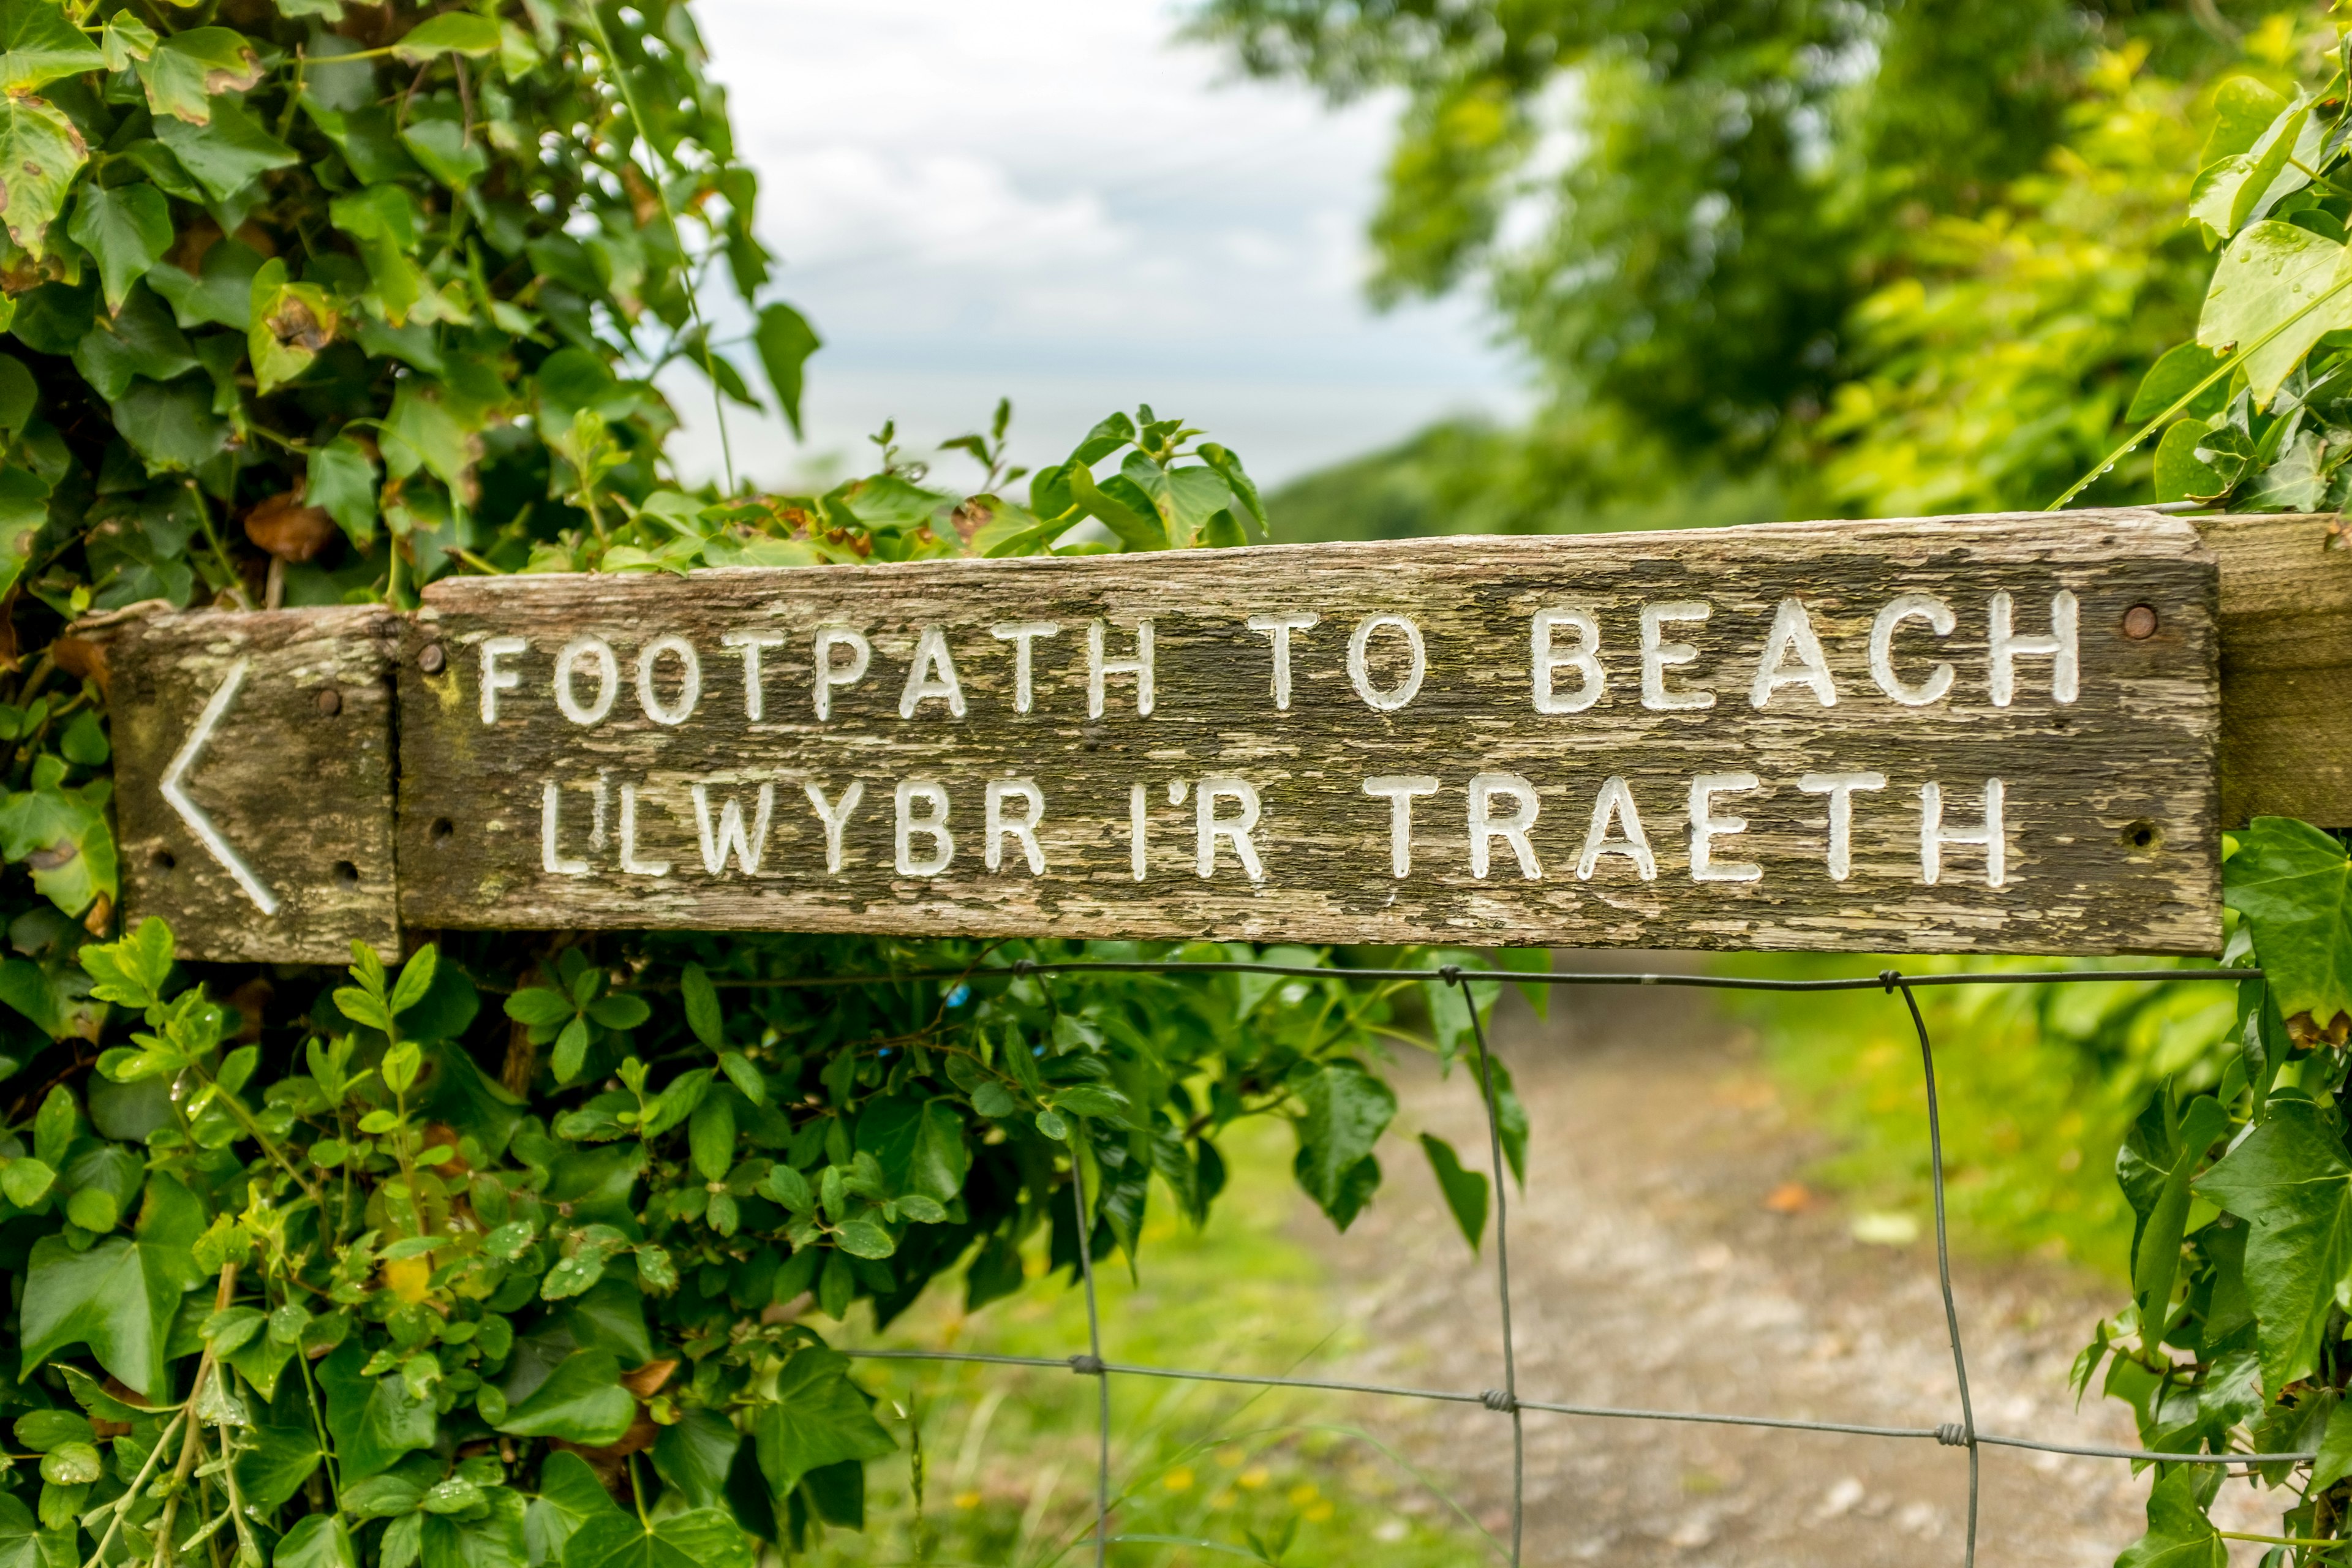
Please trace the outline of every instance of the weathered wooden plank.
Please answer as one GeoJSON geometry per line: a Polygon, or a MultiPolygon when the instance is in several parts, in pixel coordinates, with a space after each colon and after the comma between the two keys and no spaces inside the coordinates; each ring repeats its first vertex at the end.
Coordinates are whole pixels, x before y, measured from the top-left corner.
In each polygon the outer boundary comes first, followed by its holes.
{"type": "Polygon", "coordinates": [[[2208,952],[2219,944],[2215,565],[2191,524],[2139,512],[1763,526],[1680,534],[1483,539],[826,570],[447,580],[428,589],[400,663],[402,913],[412,927],[646,927],[1933,951],[2208,952]],[[1603,686],[1589,707],[1539,713],[1532,683],[1534,617],[1556,611],[1554,706],[1572,709],[1588,679],[1573,658],[1590,616],[1603,686]],[[1948,830],[1983,823],[1991,780],[2002,789],[2001,876],[1981,844],[1922,844],[1934,785],[1948,830]],[[1850,793],[1849,874],[1832,876],[1831,774],[1883,778],[1850,793]],[[2078,689],[2063,701],[2047,642],[2071,595],[2078,689]],[[1283,706],[1268,617],[1313,617],[1292,631],[1288,707],[1283,706]],[[1130,670],[1143,621],[1152,631],[1149,712],[1130,670]],[[1624,799],[1647,830],[1654,877],[1626,844],[1624,799]],[[1873,633],[1908,595],[1912,600],[1874,675],[1873,633]],[[1993,606],[2005,595],[2017,643],[1996,658],[1993,606]],[[1401,798],[1412,806],[1407,874],[1392,859],[1401,798]],[[1425,668],[1412,696],[1407,631],[1413,626],[1425,668]],[[1820,640],[1816,676],[1792,616],[1820,640]]]}
{"type": "Polygon", "coordinates": [[[254,613],[194,612],[132,618],[91,632],[106,661],[117,776],[116,813],[128,919],[162,916],[173,924],[182,953],[197,959],[347,963],[353,939],[396,957],[399,940],[394,887],[392,655],[397,650],[401,619],[368,606],[254,613]]]}
{"type": "Polygon", "coordinates": [[[2290,816],[2332,827],[2352,827],[2352,553],[2337,532],[2341,521],[2332,514],[2227,517],[2197,520],[2200,533],[2218,558],[2221,574],[2221,790],[2223,824],[2234,827],[2259,815],[2290,816]]]}

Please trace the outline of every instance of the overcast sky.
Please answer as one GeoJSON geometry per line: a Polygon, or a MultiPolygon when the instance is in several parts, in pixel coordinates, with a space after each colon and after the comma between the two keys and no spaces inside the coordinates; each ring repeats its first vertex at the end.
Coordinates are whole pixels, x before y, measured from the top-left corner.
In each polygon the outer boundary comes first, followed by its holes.
{"type": "MultiPolygon", "coordinates": [[[[740,153],[761,174],[761,232],[783,262],[777,285],[827,340],[809,368],[807,444],[795,447],[780,420],[730,411],[738,468],[766,485],[865,461],[865,436],[893,416],[910,453],[982,424],[1001,394],[1014,399],[1016,449],[1025,462],[1056,460],[1098,416],[1143,401],[1210,429],[1269,482],[1392,441],[1436,416],[1462,409],[1517,410],[1519,378],[1473,309],[1458,302],[1376,316],[1361,301],[1364,227],[1394,105],[1369,102],[1335,114],[1298,88],[1235,82],[1213,51],[1173,43],[1174,11],[1158,0],[698,0],[716,75],[729,86],[740,153]]],[[[697,376],[671,386],[689,430],[681,456],[717,469],[709,405],[697,376]]],[[[947,456],[940,478],[966,483],[964,458],[947,456]]]]}

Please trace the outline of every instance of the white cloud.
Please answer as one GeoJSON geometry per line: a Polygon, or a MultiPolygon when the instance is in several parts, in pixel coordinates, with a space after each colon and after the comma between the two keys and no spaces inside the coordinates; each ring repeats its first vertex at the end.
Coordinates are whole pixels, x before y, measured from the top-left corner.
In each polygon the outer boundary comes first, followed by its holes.
{"type": "MultiPolygon", "coordinates": [[[[1234,81],[1214,52],[1171,42],[1176,16],[1150,0],[701,0],[697,8],[737,122],[739,148],[761,174],[761,237],[784,260],[775,286],[814,321],[828,344],[811,364],[806,447],[739,412],[730,423],[746,468],[768,481],[827,452],[854,453],[882,417],[897,415],[916,446],[979,424],[1000,390],[1015,397],[1023,460],[1052,460],[1111,404],[1177,405],[1276,478],[1378,444],[1463,405],[1516,406],[1517,376],[1462,303],[1374,317],[1360,301],[1364,226],[1395,107],[1377,100],[1335,113],[1296,87],[1234,81]]],[[[717,466],[706,396],[684,384],[675,388],[695,458],[717,466]]]]}

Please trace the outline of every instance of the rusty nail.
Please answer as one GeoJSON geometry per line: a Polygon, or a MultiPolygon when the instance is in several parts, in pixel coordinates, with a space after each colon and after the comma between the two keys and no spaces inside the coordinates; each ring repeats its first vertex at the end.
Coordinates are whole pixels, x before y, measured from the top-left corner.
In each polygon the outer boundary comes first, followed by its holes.
{"type": "Polygon", "coordinates": [[[2158,625],[2158,612],[2148,605],[2140,604],[2131,606],[2126,613],[2123,623],[2124,635],[2133,640],[2145,640],[2156,634],[2158,625]]]}
{"type": "Polygon", "coordinates": [[[340,713],[342,704],[342,700],[338,689],[330,688],[319,691],[317,698],[317,709],[321,715],[331,717],[340,713]]]}
{"type": "Polygon", "coordinates": [[[436,643],[426,645],[418,654],[418,668],[426,674],[438,673],[444,667],[446,657],[441,645],[436,643]]]}

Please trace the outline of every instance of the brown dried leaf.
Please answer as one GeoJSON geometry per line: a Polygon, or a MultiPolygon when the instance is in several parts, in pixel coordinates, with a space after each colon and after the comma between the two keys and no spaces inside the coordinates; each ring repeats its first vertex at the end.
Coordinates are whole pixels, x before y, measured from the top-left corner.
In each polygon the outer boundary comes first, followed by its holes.
{"type": "Polygon", "coordinates": [[[243,524],[249,541],[280,561],[299,563],[310,561],[320,555],[341,533],[331,514],[322,508],[303,505],[299,492],[289,491],[264,500],[249,510],[243,524]]]}

